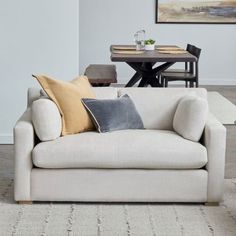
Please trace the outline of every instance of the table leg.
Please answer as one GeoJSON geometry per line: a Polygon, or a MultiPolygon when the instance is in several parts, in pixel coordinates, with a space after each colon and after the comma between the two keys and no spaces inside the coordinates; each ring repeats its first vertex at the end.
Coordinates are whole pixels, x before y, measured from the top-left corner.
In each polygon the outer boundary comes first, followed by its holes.
{"type": "Polygon", "coordinates": [[[167,62],[159,66],[156,66],[158,67],[152,69],[152,72],[155,76],[152,77],[154,78],[150,81],[150,85],[153,87],[162,87],[165,85],[161,83],[160,82],[159,80],[162,72],[167,69],[174,64],[176,63],[174,62],[167,62]]]}
{"type": "Polygon", "coordinates": [[[135,85],[142,77],[142,75],[138,72],[136,72],[132,78],[130,80],[125,86],[126,87],[131,87],[135,85]]]}
{"type": "Polygon", "coordinates": [[[160,73],[167,69],[174,64],[176,63],[174,62],[167,62],[163,64],[159,66],[158,66],[155,68],[153,68],[153,73],[157,75],[158,75],[162,74],[160,73]]]}
{"type": "Polygon", "coordinates": [[[140,82],[138,87],[147,87],[153,79],[152,76],[153,78],[152,71],[153,63],[143,63],[142,70],[142,78],[140,82]]]}
{"type": "Polygon", "coordinates": [[[158,80],[159,77],[161,73],[162,72],[174,64],[176,63],[174,62],[168,62],[154,68],[153,67],[155,63],[151,62],[139,63],[135,63],[127,62],[128,65],[133,68],[136,72],[135,74],[131,79],[126,85],[125,87],[130,87],[132,86],[141,79],[140,83],[139,83],[138,87],[146,87],[149,85],[151,85],[153,87],[162,87],[162,86],[158,80]]]}
{"type": "Polygon", "coordinates": [[[148,78],[146,77],[142,77],[142,78],[138,86],[139,87],[147,87],[149,83],[148,82],[148,78]]]}
{"type": "Polygon", "coordinates": [[[158,78],[152,79],[150,82],[151,87],[162,87],[161,83],[157,80],[159,79],[158,78]]]}

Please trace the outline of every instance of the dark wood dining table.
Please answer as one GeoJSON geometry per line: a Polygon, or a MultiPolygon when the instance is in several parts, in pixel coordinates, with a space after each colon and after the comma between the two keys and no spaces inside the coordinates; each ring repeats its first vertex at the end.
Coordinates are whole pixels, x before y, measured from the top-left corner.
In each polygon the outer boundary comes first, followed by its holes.
{"type": "Polygon", "coordinates": [[[126,85],[126,87],[130,87],[134,86],[139,81],[138,87],[145,87],[149,85],[153,87],[160,87],[162,86],[159,80],[160,74],[174,64],[178,62],[194,62],[198,59],[187,51],[177,54],[173,53],[162,53],[158,48],[170,47],[171,48],[179,48],[178,46],[172,45],[160,45],[156,47],[154,51],[148,51],[136,52],[140,54],[134,54],[128,52],[134,50],[135,52],[135,45],[113,45],[110,47],[111,55],[111,62],[124,62],[128,64],[132,68],[136,71],[136,72],[126,85]],[[123,50],[129,53],[122,53],[121,48],[127,49],[129,50],[123,50]],[[161,63],[161,64],[156,66],[157,63],[161,63]]]}

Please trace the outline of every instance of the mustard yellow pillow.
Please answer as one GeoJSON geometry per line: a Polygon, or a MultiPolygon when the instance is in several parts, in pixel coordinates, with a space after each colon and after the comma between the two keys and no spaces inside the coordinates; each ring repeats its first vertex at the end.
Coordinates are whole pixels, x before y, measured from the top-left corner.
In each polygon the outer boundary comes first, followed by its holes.
{"type": "Polygon", "coordinates": [[[94,129],[94,126],[88,114],[81,101],[82,98],[95,98],[95,95],[88,80],[86,76],[82,76],[78,77],[70,82],[61,81],[53,79],[43,75],[33,75],[38,81],[44,90],[47,94],[56,104],[62,116],[62,135],[74,134],[87,131],[94,129]]]}

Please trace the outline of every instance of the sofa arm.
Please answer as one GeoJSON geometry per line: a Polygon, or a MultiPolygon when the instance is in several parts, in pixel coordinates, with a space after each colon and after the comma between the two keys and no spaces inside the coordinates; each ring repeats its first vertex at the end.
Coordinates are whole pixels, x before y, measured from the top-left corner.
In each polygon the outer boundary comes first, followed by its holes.
{"type": "Polygon", "coordinates": [[[31,111],[29,107],[22,116],[17,122],[14,128],[14,149],[15,169],[14,192],[14,196],[16,201],[30,201],[31,196],[30,195],[30,179],[32,167],[33,166],[32,162],[31,153],[34,147],[34,138],[35,140],[34,129],[31,120],[31,111]]]}
{"type": "Polygon", "coordinates": [[[224,177],[225,165],[225,161],[226,139],[226,128],[211,114],[209,114],[206,124],[203,137],[203,142],[207,149],[208,159],[208,163],[206,167],[208,171],[208,197],[207,195],[208,202],[219,202],[222,200],[223,192],[224,177]]]}

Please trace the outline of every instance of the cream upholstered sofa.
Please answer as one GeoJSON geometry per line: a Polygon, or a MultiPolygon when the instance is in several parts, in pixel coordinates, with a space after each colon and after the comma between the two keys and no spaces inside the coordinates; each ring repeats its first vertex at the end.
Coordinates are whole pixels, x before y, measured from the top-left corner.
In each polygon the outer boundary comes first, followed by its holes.
{"type": "Polygon", "coordinates": [[[28,108],[19,120],[14,128],[15,154],[15,200],[19,202],[45,201],[114,202],[182,202],[217,203],[222,201],[224,173],[225,152],[226,130],[219,121],[210,114],[206,123],[203,135],[200,142],[193,142],[183,138],[173,131],[173,119],[178,102],[185,95],[194,93],[203,98],[207,99],[206,89],[158,88],[94,88],[97,98],[116,98],[121,95],[128,94],[134,102],[143,120],[145,130],[125,130],[101,134],[96,132],[89,132],[61,137],[55,140],[46,142],[38,142],[31,119],[31,103],[40,98],[40,90],[32,87],[28,92],[28,108]]]}

